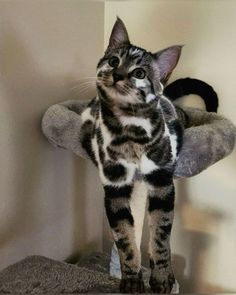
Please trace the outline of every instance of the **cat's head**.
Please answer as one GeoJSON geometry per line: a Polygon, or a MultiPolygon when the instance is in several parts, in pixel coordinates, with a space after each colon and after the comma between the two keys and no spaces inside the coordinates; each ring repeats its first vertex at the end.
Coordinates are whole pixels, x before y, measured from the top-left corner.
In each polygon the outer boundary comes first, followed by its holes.
{"type": "Polygon", "coordinates": [[[97,86],[108,98],[116,103],[129,103],[133,104],[140,103],[149,103],[162,94],[163,87],[177,63],[180,56],[182,46],[172,46],[160,51],[156,53],[152,53],[148,52],[144,49],[134,46],[130,42],[126,28],[123,22],[118,17],[112,29],[108,47],[103,58],[99,62],[97,68],[97,86]]]}

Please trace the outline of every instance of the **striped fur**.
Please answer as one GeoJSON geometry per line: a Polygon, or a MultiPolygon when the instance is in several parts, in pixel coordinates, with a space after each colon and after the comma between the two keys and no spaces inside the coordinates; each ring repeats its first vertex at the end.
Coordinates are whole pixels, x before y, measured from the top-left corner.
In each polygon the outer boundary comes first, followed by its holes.
{"type": "Polygon", "coordinates": [[[178,153],[181,147],[182,135],[182,127],[178,119],[178,113],[173,105],[162,93],[162,83],[172,71],[178,60],[180,47],[172,47],[155,54],[130,44],[124,24],[118,19],[113,29],[108,48],[103,58],[99,61],[97,69],[97,97],[93,99],[82,115],[83,124],[82,129],[82,144],[93,162],[98,168],[105,194],[105,207],[107,216],[119,253],[122,273],[121,292],[142,292],[144,288],[141,271],[141,259],[140,248],[142,228],[146,202],[148,211],[150,230],[150,259],[151,273],[150,284],[154,292],[170,293],[174,280],[170,257],[170,236],[173,219],[174,199],[173,173],[178,153]]]}

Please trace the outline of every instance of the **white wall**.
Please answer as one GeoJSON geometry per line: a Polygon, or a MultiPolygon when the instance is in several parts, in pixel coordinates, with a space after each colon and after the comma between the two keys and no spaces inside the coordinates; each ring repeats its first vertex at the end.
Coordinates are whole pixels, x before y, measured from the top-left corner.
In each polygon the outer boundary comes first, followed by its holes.
{"type": "MultiPolygon", "coordinates": [[[[151,51],[156,51],[174,44],[186,44],[180,62],[171,79],[189,76],[201,79],[212,85],[216,90],[220,99],[220,105],[219,112],[236,123],[236,101],[235,97],[236,89],[235,79],[236,75],[236,63],[235,59],[236,45],[235,33],[236,23],[236,1],[161,1],[113,1],[105,3],[105,47],[108,41],[111,30],[117,15],[125,22],[132,42],[151,51]]],[[[235,180],[236,174],[236,155],[235,150],[230,156],[211,167],[206,171],[195,177],[177,182],[176,218],[172,236],[172,247],[174,255],[175,272],[182,287],[182,292],[236,292],[236,257],[235,253],[236,245],[236,184],[235,180]]],[[[201,104],[194,98],[190,98],[193,103],[201,104]]]]}
{"type": "Polygon", "coordinates": [[[90,163],[81,160],[74,156],[68,151],[56,149],[49,144],[43,136],[40,129],[41,118],[45,110],[51,105],[57,102],[75,97],[78,93],[80,98],[91,97],[91,93],[71,91],[77,79],[95,75],[95,68],[97,61],[103,52],[104,26],[104,4],[90,1],[64,0],[14,0],[8,1],[0,0],[0,9],[0,135],[0,167],[0,269],[28,255],[39,254],[58,259],[63,259],[76,252],[80,253],[93,250],[98,250],[102,248],[102,223],[103,201],[101,197],[101,189],[96,172],[90,163]]]}

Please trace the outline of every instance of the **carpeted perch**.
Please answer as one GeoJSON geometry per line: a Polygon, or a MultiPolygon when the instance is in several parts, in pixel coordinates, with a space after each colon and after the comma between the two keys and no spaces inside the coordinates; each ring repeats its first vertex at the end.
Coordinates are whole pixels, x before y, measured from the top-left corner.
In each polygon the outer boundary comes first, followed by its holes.
{"type": "MultiPolygon", "coordinates": [[[[185,131],[184,136],[183,145],[180,153],[175,171],[175,177],[191,177],[199,173],[231,153],[235,145],[236,135],[236,128],[230,121],[221,116],[214,113],[209,113],[204,111],[191,108],[184,108],[185,111],[188,117],[188,127],[185,131]]],[[[67,149],[73,151],[75,154],[84,158],[89,158],[81,146],[80,139],[81,119],[80,115],[86,106],[88,102],[71,101],[67,101],[52,106],[45,112],[42,122],[42,131],[49,141],[55,146],[67,149]]]]}

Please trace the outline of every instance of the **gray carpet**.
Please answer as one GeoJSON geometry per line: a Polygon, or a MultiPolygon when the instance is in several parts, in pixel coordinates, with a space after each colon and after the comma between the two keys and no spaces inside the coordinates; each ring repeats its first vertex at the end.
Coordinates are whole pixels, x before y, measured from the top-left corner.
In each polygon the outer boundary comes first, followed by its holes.
{"type": "MultiPolygon", "coordinates": [[[[73,260],[73,264],[58,261],[41,256],[29,256],[22,260],[0,271],[0,294],[8,294],[45,293],[59,293],[63,294],[82,293],[119,293],[119,286],[120,280],[109,276],[109,269],[111,258],[109,254],[94,252],[87,256],[82,257],[78,262],[73,260]]],[[[142,270],[145,287],[145,293],[152,293],[149,286],[150,269],[142,267],[142,270]]],[[[172,293],[178,293],[178,284],[175,284],[172,289],[172,293]]]]}
{"type": "Polygon", "coordinates": [[[0,293],[16,293],[20,294],[25,293],[115,293],[119,292],[119,280],[111,277],[108,274],[108,267],[109,257],[95,253],[87,258],[83,259],[79,263],[74,265],[63,262],[56,261],[42,256],[30,256],[0,271],[0,293]]]}

